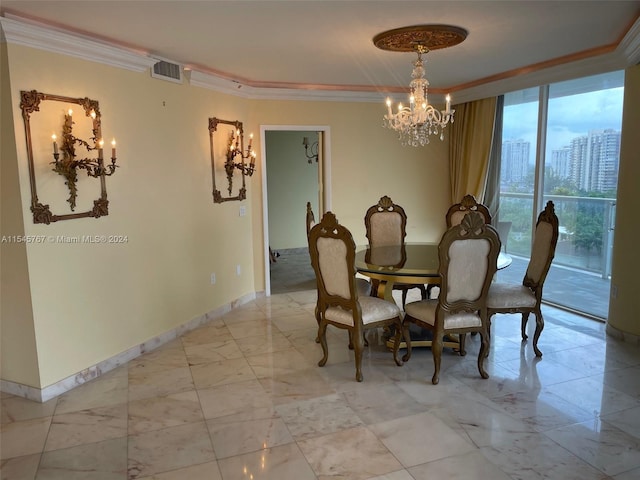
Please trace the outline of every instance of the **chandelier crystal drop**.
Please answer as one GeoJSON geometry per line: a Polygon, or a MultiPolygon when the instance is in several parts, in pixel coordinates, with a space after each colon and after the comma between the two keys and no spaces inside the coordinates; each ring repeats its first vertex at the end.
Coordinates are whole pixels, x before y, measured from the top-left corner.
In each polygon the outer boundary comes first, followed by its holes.
{"type": "Polygon", "coordinates": [[[425,76],[424,62],[422,55],[428,53],[429,49],[423,45],[417,45],[416,50],[418,57],[413,63],[412,80],[410,84],[409,106],[398,105],[397,113],[393,113],[391,99],[387,98],[386,104],[388,110],[383,120],[383,126],[398,132],[399,138],[403,146],[423,146],[429,143],[430,135],[439,135],[442,141],[444,137],[444,130],[448,123],[453,123],[455,110],[451,110],[450,98],[448,94],[446,98],[446,105],[444,110],[438,110],[428,103],[428,89],[429,83],[425,76]]]}

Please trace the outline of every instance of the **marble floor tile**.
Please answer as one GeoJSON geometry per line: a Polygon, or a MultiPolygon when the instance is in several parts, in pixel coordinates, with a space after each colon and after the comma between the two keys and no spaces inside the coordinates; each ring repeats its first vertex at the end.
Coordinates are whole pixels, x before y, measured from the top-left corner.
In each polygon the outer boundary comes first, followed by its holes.
{"type": "Polygon", "coordinates": [[[190,368],[188,367],[183,367],[179,368],[174,368],[152,372],[148,374],[142,374],[138,371],[135,376],[130,376],[128,384],[128,400],[135,400],[162,396],[194,389],[194,384],[190,368]]]}
{"type": "Polygon", "coordinates": [[[55,413],[58,414],[126,403],[128,399],[128,379],[127,375],[120,374],[121,370],[117,375],[111,375],[112,372],[102,377],[97,378],[77,387],[58,397],[55,413]]]}
{"type": "Polygon", "coordinates": [[[252,411],[266,409],[273,409],[273,400],[259,381],[254,379],[248,381],[226,384],[206,389],[202,389],[198,391],[201,408],[206,419],[219,418],[240,414],[247,411],[252,411]]]}
{"type": "Polygon", "coordinates": [[[406,468],[450,456],[464,454],[476,450],[475,446],[467,439],[460,435],[431,413],[421,413],[416,415],[408,416],[380,423],[374,424],[369,427],[389,450],[402,464],[406,468]]]}
{"type": "Polygon", "coordinates": [[[444,479],[487,480],[512,480],[512,477],[503,472],[500,468],[490,462],[477,451],[473,451],[444,458],[413,467],[408,469],[413,479],[417,480],[444,479]]]}
{"type": "Polygon", "coordinates": [[[190,424],[162,429],[129,436],[128,441],[128,473],[130,480],[183,467],[215,460],[213,449],[205,422],[198,422],[190,424]]]}
{"type": "Polygon", "coordinates": [[[609,478],[606,474],[567,450],[560,447],[557,443],[540,433],[532,433],[513,438],[509,443],[484,447],[480,449],[482,455],[508,475],[515,479],[530,480],[548,479],[559,480],[603,480],[609,478]]]}
{"type": "Polygon", "coordinates": [[[0,424],[5,424],[20,421],[44,417],[52,416],[56,407],[58,399],[55,398],[43,403],[25,401],[23,398],[12,396],[3,396],[0,400],[0,424]]]}
{"type": "Polygon", "coordinates": [[[162,473],[155,474],[150,476],[140,477],[140,480],[223,480],[217,462],[214,461],[186,467],[162,473]]]}
{"type": "Polygon", "coordinates": [[[283,404],[276,407],[276,412],[280,416],[295,439],[300,440],[311,438],[362,425],[363,423],[356,413],[348,404],[343,395],[339,394],[332,394],[327,396],[283,404]]]}
{"type": "Polygon", "coordinates": [[[53,417],[43,417],[0,425],[0,457],[2,460],[10,458],[28,455],[42,452],[45,444],[52,418],[53,417]]]}
{"type": "Polygon", "coordinates": [[[218,463],[224,480],[245,480],[253,478],[263,480],[282,480],[286,479],[305,480],[317,480],[317,478],[299,447],[294,443],[288,444],[219,460],[218,463]]]}
{"type": "Polygon", "coordinates": [[[307,370],[316,367],[313,363],[309,361],[298,351],[294,348],[290,348],[285,350],[279,350],[259,355],[247,356],[247,361],[251,367],[257,378],[270,378],[276,376],[282,376],[303,370],[307,370]]]}
{"type": "Polygon", "coordinates": [[[131,401],[128,406],[128,434],[136,434],[189,423],[199,422],[204,420],[201,406],[197,392],[194,389],[159,397],[154,397],[131,401]]]}
{"type": "Polygon", "coordinates": [[[126,405],[115,405],[110,406],[57,415],[53,417],[45,446],[45,451],[56,450],[84,444],[93,443],[127,436],[127,410],[126,405]]]}
{"type": "Polygon", "coordinates": [[[236,341],[232,338],[228,338],[225,340],[220,340],[210,343],[187,346],[184,348],[189,366],[193,366],[233,359],[241,359],[243,355],[236,341]]]}
{"type": "Polygon", "coordinates": [[[614,388],[602,383],[602,379],[595,377],[586,378],[565,382],[547,387],[548,391],[572,403],[585,410],[598,415],[606,415],[631,408],[640,406],[640,398],[636,398],[626,394],[614,388]]]}
{"type": "Polygon", "coordinates": [[[16,457],[0,460],[0,474],[2,480],[27,479],[35,479],[39,465],[41,456],[40,454],[29,455],[16,457]]]}
{"type": "Polygon", "coordinates": [[[236,342],[242,354],[248,356],[259,355],[268,353],[272,353],[277,351],[290,349],[294,346],[287,336],[279,332],[273,332],[267,336],[253,336],[237,339],[236,342]]]}
{"type": "Polygon", "coordinates": [[[47,452],[43,453],[36,479],[41,480],[127,480],[127,437],[116,438],[100,442],[86,444],[64,449],[47,452]]]}
{"type": "Polygon", "coordinates": [[[376,436],[372,431],[362,425],[323,436],[300,441],[298,444],[319,479],[337,478],[355,480],[362,480],[399,470],[402,466],[394,456],[376,436]]]}
{"type": "Polygon", "coordinates": [[[609,475],[615,475],[636,467],[640,466],[640,438],[635,437],[604,421],[595,419],[591,421],[567,426],[545,432],[544,434],[563,447],[599,470],[609,475]]]}
{"type": "MultiPolygon", "coordinates": [[[[535,358],[531,340],[521,343],[518,315],[494,316],[491,349],[485,363],[490,379],[481,379],[476,364],[480,338],[468,337],[466,358],[445,348],[439,385],[432,385],[433,359],[430,348],[414,348],[410,361],[396,367],[381,328],[368,331],[362,364],[364,382],[356,382],[354,352],[348,348],[348,332],[333,327],[326,330],[330,357],[324,368],[317,365],[322,356],[314,315],[315,289],[256,298],[147,353],[41,405],[5,392],[0,394],[0,467],[2,480],[134,480],[250,480],[420,480],[435,478],[494,480],[637,480],[640,470],[640,348],[606,336],[605,325],[544,305],[545,327],[540,344],[545,356],[535,358]]],[[[409,301],[419,299],[418,292],[411,291],[409,301]]]]}
{"type": "Polygon", "coordinates": [[[180,339],[184,347],[190,347],[205,344],[222,342],[232,338],[231,333],[222,319],[216,319],[206,325],[193,330],[183,335],[180,339]]]}
{"type": "Polygon", "coordinates": [[[195,385],[197,389],[203,389],[230,383],[235,383],[255,379],[256,375],[247,361],[245,357],[233,359],[216,362],[195,365],[191,367],[191,374],[195,385]]]}
{"type": "Polygon", "coordinates": [[[215,419],[207,421],[208,426],[216,457],[220,459],[261,450],[293,442],[293,438],[282,419],[272,417],[264,419],[248,419],[243,421],[219,422],[215,419]]]}
{"type": "Polygon", "coordinates": [[[325,380],[313,369],[309,370],[300,370],[286,375],[260,379],[261,384],[275,405],[327,395],[335,392],[325,380]]]}

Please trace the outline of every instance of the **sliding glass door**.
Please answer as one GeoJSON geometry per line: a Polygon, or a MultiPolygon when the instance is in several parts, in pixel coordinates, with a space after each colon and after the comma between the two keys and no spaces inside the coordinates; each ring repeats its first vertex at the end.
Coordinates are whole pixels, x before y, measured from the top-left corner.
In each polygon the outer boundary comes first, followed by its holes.
{"type": "Polygon", "coordinates": [[[505,94],[500,179],[500,201],[498,221],[507,226],[506,249],[514,258],[513,269],[503,274],[522,279],[529,258],[533,228],[538,214],[549,199],[554,202],[560,225],[560,234],[555,258],[545,284],[544,297],[546,301],[604,319],[608,312],[611,261],[621,132],[624,72],[620,71],[505,94]]]}

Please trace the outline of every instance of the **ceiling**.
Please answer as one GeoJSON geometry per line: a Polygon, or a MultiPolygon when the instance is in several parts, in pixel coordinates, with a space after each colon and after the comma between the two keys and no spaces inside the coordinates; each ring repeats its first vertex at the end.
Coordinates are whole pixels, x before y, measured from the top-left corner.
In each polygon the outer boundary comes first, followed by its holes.
{"type": "Polygon", "coordinates": [[[249,87],[385,93],[403,91],[408,86],[414,54],[378,50],[371,39],[381,31],[416,24],[450,24],[468,30],[467,39],[458,45],[428,53],[425,58],[431,93],[460,92],[500,80],[517,78],[573,61],[582,63],[610,58],[610,64],[616,68],[623,68],[640,60],[638,41],[640,1],[367,1],[264,0],[202,1],[127,1],[105,0],[71,1],[45,0],[2,0],[1,13],[10,18],[17,16],[184,65],[193,70],[235,81],[249,87]]]}

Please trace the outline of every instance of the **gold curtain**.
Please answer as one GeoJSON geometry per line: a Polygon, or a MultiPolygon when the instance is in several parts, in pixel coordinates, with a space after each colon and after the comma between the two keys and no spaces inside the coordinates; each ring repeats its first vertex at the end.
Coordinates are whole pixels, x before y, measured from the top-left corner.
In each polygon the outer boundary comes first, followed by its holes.
{"type": "Polygon", "coordinates": [[[493,138],[495,114],[497,99],[494,97],[456,105],[455,110],[455,121],[451,126],[451,138],[449,155],[450,161],[451,203],[458,203],[467,194],[473,194],[479,202],[483,202],[485,192],[490,155],[493,138]]]}

